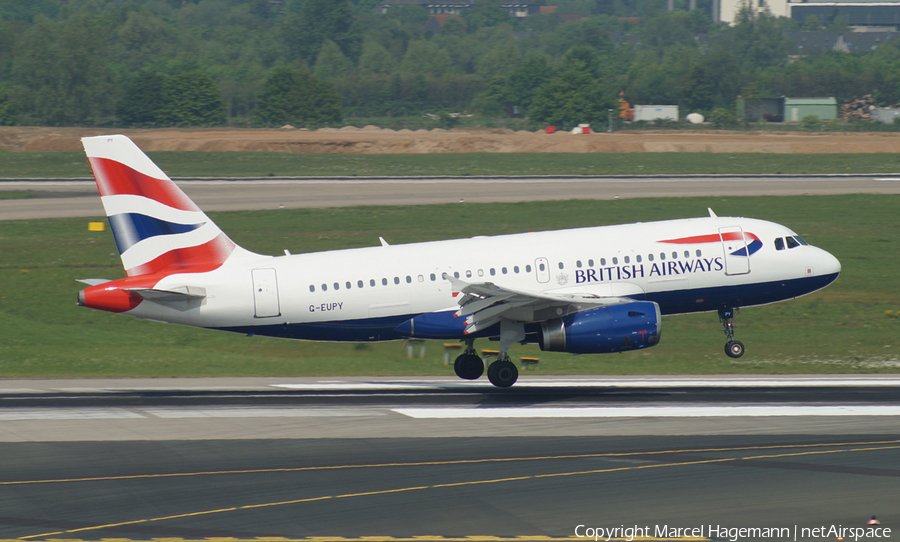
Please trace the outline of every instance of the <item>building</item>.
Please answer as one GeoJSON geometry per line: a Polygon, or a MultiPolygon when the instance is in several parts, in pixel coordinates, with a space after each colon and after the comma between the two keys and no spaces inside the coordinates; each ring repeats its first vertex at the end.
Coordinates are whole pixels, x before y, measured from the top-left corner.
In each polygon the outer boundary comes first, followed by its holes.
{"type": "Polygon", "coordinates": [[[804,32],[787,32],[786,37],[795,44],[794,54],[801,56],[832,50],[849,53],[857,53],[872,50],[900,36],[900,32],[891,31],[879,32],[840,32],[818,31],[808,31],[804,32]]]}
{"type": "Polygon", "coordinates": [[[836,1],[814,0],[713,0],[713,20],[734,24],[738,12],[745,6],[749,6],[758,13],[767,12],[776,17],[789,17],[802,25],[810,15],[815,15],[820,22],[825,23],[841,16],[849,26],[860,29],[895,30],[900,29],[900,0],[861,1],[847,0],[836,1]]]}
{"type": "Polygon", "coordinates": [[[737,115],[739,119],[750,122],[757,122],[763,120],[767,120],[771,122],[779,122],[783,121],[800,122],[804,117],[812,115],[821,120],[833,120],[837,118],[838,109],[836,98],[832,97],[790,98],[785,97],[769,98],[758,98],[754,100],[747,100],[740,96],[737,100],[737,115]]]}
{"type": "Polygon", "coordinates": [[[813,97],[811,98],[784,98],[784,105],[785,121],[798,122],[807,116],[813,115],[822,120],[833,120],[837,118],[837,102],[835,97],[813,97]]]}
{"type": "MultiPolygon", "coordinates": [[[[378,6],[378,13],[385,14],[394,6],[418,6],[427,9],[431,15],[450,14],[458,15],[473,7],[476,0],[383,0],[378,6]]],[[[540,12],[541,5],[536,2],[502,2],[501,7],[507,10],[511,17],[521,18],[540,12]]]]}

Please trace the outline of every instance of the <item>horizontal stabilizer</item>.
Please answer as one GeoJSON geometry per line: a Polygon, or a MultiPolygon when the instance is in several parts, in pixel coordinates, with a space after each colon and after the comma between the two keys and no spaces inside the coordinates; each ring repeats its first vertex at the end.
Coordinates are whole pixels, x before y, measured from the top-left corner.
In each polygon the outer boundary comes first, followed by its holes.
{"type": "Polygon", "coordinates": [[[206,292],[205,288],[183,286],[171,290],[167,290],[148,288],[127,288],[126,290],[139,296],[144,300],[163,305],[182,311],[199,306],[202,301],[206,296],[206,292]]]}
{"type": "Polygon", "coordinates": [[[91,286],[95,286],[100,284],[104,284],[113,281],[110,279],[92,278],[90,279],[75,279],[79,282],[91,286]]]}

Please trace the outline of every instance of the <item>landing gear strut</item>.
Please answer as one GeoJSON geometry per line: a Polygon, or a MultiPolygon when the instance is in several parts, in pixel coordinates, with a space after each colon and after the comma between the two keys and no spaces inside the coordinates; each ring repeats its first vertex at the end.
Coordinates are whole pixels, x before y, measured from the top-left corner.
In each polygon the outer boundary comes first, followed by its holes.
{"type": "Polygon", "coordinates": [[[466,341],[466,349],[461,355],[457,357],[454,363],[454,369],[456,373],[460,378],[468,380],[475,380],[481,377],[484,372],[484,363],[482,359],[476,352],[474,348],[474,339],[470,339],[466,341]]]}
{"type": "Polygon", "coordinates": [[[740,358],[744,353],[745,349],[743,344],[739,341],[734,340],[734,332],[733,321],[735,314],[738,309],[723,309],[718,311],[719,319],[723,326],[723,330],[726,337],[725,354],[732,358],[740,358]]]}
{"type": "Polygon", "coordinates": [[[493,385],[502,388],[507,388],[513,385],[517,381],[518,375],[518,369],[510,360],[508,352],[513,343],[522,341],[525,337],[524,325],[504,318],[500,322],[501,327],[500,338],[500,349],[498,358],[488,368],[488,378],[493,385]]]}

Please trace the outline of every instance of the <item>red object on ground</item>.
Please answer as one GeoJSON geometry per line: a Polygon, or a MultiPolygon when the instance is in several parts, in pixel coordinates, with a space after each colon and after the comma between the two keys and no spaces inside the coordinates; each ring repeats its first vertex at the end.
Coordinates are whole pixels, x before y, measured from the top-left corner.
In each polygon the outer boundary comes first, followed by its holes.
{"type": "Polygon", "coordinates": [[[556,132],[556,127],[554,126],[547,126],[545,130],[546,133],[548,134],[552,134],[556,132]]]}

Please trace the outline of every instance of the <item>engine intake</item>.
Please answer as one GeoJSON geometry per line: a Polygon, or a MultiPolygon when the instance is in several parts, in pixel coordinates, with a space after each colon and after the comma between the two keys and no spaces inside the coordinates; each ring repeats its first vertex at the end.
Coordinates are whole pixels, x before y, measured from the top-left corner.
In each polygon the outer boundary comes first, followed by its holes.
{"type": "Polygon", "coordinates": [[[608,353],[632,350],[653,346],[659,342],[661,331],[661,322],[659,306],[655,302],[643,301],[636,301],[629,303],[605,306],[591,309],[541,323],[539,342],[541,350],[588,354],[595,353],[608,353]]]}

